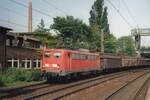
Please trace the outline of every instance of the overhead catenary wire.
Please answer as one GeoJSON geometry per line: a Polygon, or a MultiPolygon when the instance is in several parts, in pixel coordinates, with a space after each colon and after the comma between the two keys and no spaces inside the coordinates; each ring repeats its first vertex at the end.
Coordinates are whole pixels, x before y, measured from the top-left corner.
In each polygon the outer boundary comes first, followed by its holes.
{"type": "MultiPolygon", "coordinates": [[[[53,18],[55,17],[51,15],[37,9],[33,8],[31,9],[36,12],[41,14],[42,15],[52,18],[53,18]]],[[[28,8],[28,6],[24,4],[14,0],[8,0],[13,3],[14,3],[23,7],[28,8]]]]}
{"type": "Polygon", "coordinates": [[[2,22],[8,23],[8,26],[11,27],[15,25],[23,29],[27,29],[27,26],[22,24],[17,23],[10,21],[10,17],[9,19],[10,15],[11,14],[9,14],[11,12],[15,14],[20,15],[24,17],[26,17],[26,16],[16,11],[14,11],[8,8],[0,6],[0,8],[4,9],[4,10],[8,11],[8,12],[9,16],[8,14],[8,18],[7,20],[3,19],[0,19],[1,23],[2,22]]]}
{"type": "MultiPolygon", "coordinates": [[[[12,10],[12,9],[1,6],[0,7],[1,8],[9,12],[7,13],[11,13],[10,12],[17,15],[21,16],[25,18],[29,17],[28,16],[19,12],[12,10]]],[[[39,21],[39,19],[35,18],[34,17],[33,21],[39,21]]],[[[9,16],[8,15],[8,17],[9,17],[9,16]]]]}
{"type": "Polygon", "coordinates": [[[24,14],[22,14],[18,12],[8,8],[0,6],[0,8],[4,9],[5,10],[13,13],[21,16],[26,18],[27,16],[24,14]]]}
{"type": "Polygon", "coordinates": [[[126,0],[122,0],[122,2],[124,5],[129,15],[138,28],[139,28],[139,26],[136,20],[135,19],[135,18],[131,12],[126,2],[124,1],[126,0]]]}
{"type": "Polygon", "coordinates": [[[59,8],[53,4],[46,0],[42,0],[43,2],[49,5],[60,12],[66,14],[64,15],[69,15],[67,12],[59,8]]]}
{"type": "Polygon", "coordinates": [[[6,20],[2,19],[0,19],[0,21],[1,21],[12,24],[16,25],[23,28],[27,28],[27,26],[22,24],[20,24],[6,20]]]}
{"type": "Polygon", "coordinates": [[[122,14],[119,9],[115,7],[115,6],[110,0],[106,0],[117,12],[122,18],[125,22],[130,28],[134,28],[133,27],[126,19],[122,14]]]}
{"type": "MultiPolygon", "coordinates": [[[[108,1],[110,4],[117,12],[128,25],[128,26],[132,28],[132,26],[121,13],[119,10],[120,9],[117,9],[113,3],[109,0],[105,0],[108,1]]],[[[45,16],[49,17],[54,18],[53,16],[46,13],[37,9],[33,8],[33,11],[37,12],[45,16]]],[[[9,0],[9,1],[21,6],[26,7],[24,8],[28,8],[28,6],[24,4],[14,0],[9,0]]],[[[46,3],[47,2],[47,4],[52,5],[53,5],[53,7],[63,13],[67,14],[67,13],[57,7],[56,6],[45,0],[42,0],[46,3]]]]}
{"type": "MultiPolygon", "coordinates": [[[[40,14],[50,18],[53,19],[54,17],[53,16],[42,11],[34,8],[32,6],[32,10],[40,14]]],[[[28,9],[28,5],[25,4],[14,0],[8,0],[11,2],[18,5],[28,9]]],[[[32,20],[35,21],[40,21],[37,19],[35,20],[35,18],[32,20]]],[[[26,17],[28,17],[27,15],[26,17]]],[[[16,22],[16,24],[17,24],[17,23],[16,22]]]]}

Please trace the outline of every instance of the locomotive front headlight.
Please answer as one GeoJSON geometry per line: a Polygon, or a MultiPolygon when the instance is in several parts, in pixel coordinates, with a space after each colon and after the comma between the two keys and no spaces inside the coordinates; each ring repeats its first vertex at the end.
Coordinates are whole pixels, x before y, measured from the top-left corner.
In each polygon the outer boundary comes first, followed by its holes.
{"type": "Polygon", "coordinates": [[[49,64],[45,64],[44,67],[49,67],[49,64]]]}
{"type": "Polygon", "coordinates": [[[59,64],[52,64],[52,67],[59,68],[59,64]]]}

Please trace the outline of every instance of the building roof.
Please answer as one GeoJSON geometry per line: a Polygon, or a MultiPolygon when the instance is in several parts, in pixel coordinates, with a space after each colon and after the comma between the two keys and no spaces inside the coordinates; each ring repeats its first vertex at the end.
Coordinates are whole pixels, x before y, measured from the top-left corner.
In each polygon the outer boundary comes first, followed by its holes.
{"type": "Polygon", "coordinates": [[[36,38],[35,38],[31,36],[25,35],[21,35],[17,33],[8,32],[7,35],[7,36],[11,36],[20,38],[24,38],[24,39],[33,41],[40,42],[42,42],[36,38]]]}
{"type": "Polygon", "coordinates": [[[150,52],[143,52],[145,53],[141,53],[142,58],[143,57],[150,58],[150,52]]]}
{"type": "Polygon", "coordinates": [[[51,33],[45,32],[46,33],[42,33],[38,34],[40,33],[30,32],[17,32],[17,34],[22,35],[30,36],[34,35],[39,36],[37,35],[42,36],[51,36],[51,33]]]}
{"type": "Polygon", "coordinates": [[[5,30],[8,31],[6,30],[10,31],[13,29],[11,29],[6,27],[0,26],[0,30],[5,30]]]}

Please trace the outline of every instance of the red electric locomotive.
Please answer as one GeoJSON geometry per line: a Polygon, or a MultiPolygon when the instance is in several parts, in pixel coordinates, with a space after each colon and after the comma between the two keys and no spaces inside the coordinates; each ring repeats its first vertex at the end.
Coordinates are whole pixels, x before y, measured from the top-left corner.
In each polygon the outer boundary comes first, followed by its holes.
{"type": "Polygon", "coordinates": [[[100,55],[98,53],[94,53],[81,51],[65,50],[61,49],[44,49],[43,52],[42,65],[42,69],[41,67],[42,72],[47,73],[47,75],[56,76],[65,76],[74,74],[79,73],[84,73],[94,71],[99,71],[101,69],[100,66],[100,55]],[[51,74],[48,74],[49,73],[51,74]]]}

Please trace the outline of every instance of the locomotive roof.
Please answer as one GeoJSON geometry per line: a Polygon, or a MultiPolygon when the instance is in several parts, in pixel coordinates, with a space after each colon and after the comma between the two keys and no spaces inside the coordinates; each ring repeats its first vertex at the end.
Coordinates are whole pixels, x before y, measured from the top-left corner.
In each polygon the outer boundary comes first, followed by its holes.
{"type": "Polygon", "coordinates": [[[100,53],[94,52],[88,52],[84,51],[74,50],[62,49],[44,49],[47,51],[62,51],[66,52],[79,53],[90,54],[94,54],[98,55],[100,53]]]}

